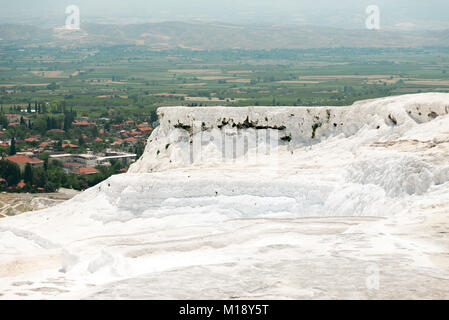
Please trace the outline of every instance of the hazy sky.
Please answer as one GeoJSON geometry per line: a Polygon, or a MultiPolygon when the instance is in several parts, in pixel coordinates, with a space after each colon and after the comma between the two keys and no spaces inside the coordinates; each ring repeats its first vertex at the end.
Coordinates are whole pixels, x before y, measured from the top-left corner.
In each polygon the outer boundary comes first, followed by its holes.
{"type": "Polygon", "coordinates": [[[449,28],[449,0],[443,0],[327,0],[174,0],[13,0],[0,0],[0,23],[39,23],[45,25],[54,25],[63,24],[65,19],[64,10],[68,4],[76,4],[80,7],[82,21],[121,23],[182,20],[187,21],[219,21],[231,23],[297,23],[354,28],[363,28],[366,16],[365,11],[366,6],[371,4],[378,5],[381,11],[381,21],[384,26],[391,27],[398,25],[415,26],[419,28],[449,28]]]}

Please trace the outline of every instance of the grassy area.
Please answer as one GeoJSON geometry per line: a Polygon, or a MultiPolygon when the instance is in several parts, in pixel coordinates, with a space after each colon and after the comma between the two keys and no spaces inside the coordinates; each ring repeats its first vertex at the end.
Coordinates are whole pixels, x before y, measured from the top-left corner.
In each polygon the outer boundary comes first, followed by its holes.
{"type": "Polygon", "coordinates": [[[356,48],[258,51],[249,50],[197,51],[183,50],[153,51],[135,46],[116,46],[84,49],[68,49],[0,47],[0,55],[6,58],[0,60],[0,104],[4,107],[27,104],[36,101],[57,105],[63,101],[69,107],[75,107],[78,114],[94,117],[105,116],[111,107],[129,116],[147,114],[159,106],[181,105],[188,106],[206,106],[220,105],[235,106],[258,105],[347,105],[357,100],[392,95],[432,91],[449,92],[449,48],[394,49],[360,49],[356,48]]]}

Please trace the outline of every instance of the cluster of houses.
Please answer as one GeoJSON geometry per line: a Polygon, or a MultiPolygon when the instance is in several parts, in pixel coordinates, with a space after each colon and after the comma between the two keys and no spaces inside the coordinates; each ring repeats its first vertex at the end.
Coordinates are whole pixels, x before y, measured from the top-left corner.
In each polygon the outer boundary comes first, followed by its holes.
{"type": "MultiPolygon", "coordinates": [[[[135,161],[137,156],[136,154],[112,151],[107,151],[101,154],[50,154],[48,161],[61,161],[63,171],[68,174],[71,173],[82,176],[100,173],[95,167],[99,165],[109,166],[112,159],[123,162],[122,163],[125,168],[131,163],[135,161]]],[[[24,173],[27,165],[29,165],[33,168],[40,168],[44,166],[44,161],[36,157],[36,155],[25,152],[13,155],[3,157],[3,158],[16,164],[17,164],[22,174],[24,173]]],[[[23,179],[16,185],[12,186],[8,186],[6,179],[0,176],[0,188],[19,189],[23,189],[26,185],[23,179]]],[[[36,187],[37,192],[45,192],[44,188],[36,187]]],[[[122,173],[126,172],[126,169],[122,169],[122,173]]]]}
{"type": "MultiPolygon", "coordinates": [[[[145,146],[147,138],[153,129],[151,125],[144,123],[138,124],[132,120],[125,121],[119,124],[110,124],[106,131],[104,126],[97,125],[86,117],[83,117],[72,123],[74,128],[79,128],[83,134],[82,136],[86,143],[82,148],[77,141],[62,140],[66,132],[62,129],[53,129],[46,131],[52,135],[47,134],[43,137],[39,135],[27,136],[27,138],[21,140],[16,138],[15,143],[25,147],[21,148],[20,152],[12,156],[4,156],[4,158],[15,163],[23,170],[28,163],[33,167],[39,167],[43,166],[44,162],[38,158],[40,154],[45,153],[49,154],[49,161],[59,161],[62,165],[63,170],[67,173],[74,173],[80,175],[88,175],[97,173],[98,171],[95,167],[99,165],[103,165],[108,166],[112,159],[118,160],[123,162],[125,168],[132,162],[136,160],[137,155],[133,152],[129,152],[138,142],[142,142],[145,146]],[[89,136],[89,129],[93,127],[100,128],[97,135],[94,137],[89,136]],[[100,148],[90,148],[96,143],[100,148]]],[[[3,114],[8,120],[8,126],[13,126],[20,125],[21,119],[21,114],[3,114]]],[[[7,150],[11,145],[11,139],[7,138],[5,133],[6,129],[0,132],[0,146],[7,150]]]]}
{"type": "MultiPolygon", "coordinates": [[[[62,164],[64,173],[74,173],[80,175],[86,175],[98,173],[98,170],[94,168],[99,165],[108,166],[110,165],[110,160],[114,159],[122,162],[125,167],[136,160],[137,155],[132,153],[118,152],[110,150],[100,154],[94,154],[90,153],[86,154],[80,154],[60,153],[50,154],[49,158],[49,162],[54,161],[58,161],[62,164]]],[[[25,168],[28,164],[33,168],[43,167],[44,161],[37,158],[34,154],[27,152],[23,152],[3,158],[18,165],[22,173],[24,172],[25,168]]]]}
{"type": "Polygon", "coordinates": [[[136,154],[132,153],[119,152],[110,150],[106,150],[100,154],[86,153],[88,154],[54,154],[50,155],[49,161],[57,161],[61,162],[63,167],[63,171],[67,173],[74,173],[80,175],[86,175],[98,173],[98,170],[94,168],[99,165],[108,166],[110,165],[110,160],[114,160],[121,161],[124,167],[126,167],[131,163],[135,161],[137,156],[136,154]]]}

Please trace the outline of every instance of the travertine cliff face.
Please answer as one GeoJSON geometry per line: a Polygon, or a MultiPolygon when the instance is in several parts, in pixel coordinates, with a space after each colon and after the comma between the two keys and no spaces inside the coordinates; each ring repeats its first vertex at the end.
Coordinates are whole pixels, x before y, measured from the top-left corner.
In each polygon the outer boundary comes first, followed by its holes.
{"type": "Polygon", "coordinates": [[[437,117],[449,113],[449,99],[447,94],[433,93],[427,94],[402,96],[358,102],[349,107],[233,107],[165,107],[158,110],[160,125],[150,137],[143,157],[131,167],[129,173],[150,172],[170,168],[204,164],[215,164],[220,161],[241,157],[255,149],[268,149],[279,146],[287,146],[289,150],[317,143],[328,138],[338,136],[351,137],[361,130],[378,129],[377,137],[398,136],[415,125],[433,120],[437,117]]]}

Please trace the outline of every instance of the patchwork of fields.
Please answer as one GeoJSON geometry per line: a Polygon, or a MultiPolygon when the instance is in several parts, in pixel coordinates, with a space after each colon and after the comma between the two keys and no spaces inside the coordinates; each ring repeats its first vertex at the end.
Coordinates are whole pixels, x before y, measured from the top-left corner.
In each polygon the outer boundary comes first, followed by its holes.
{"type": "Polygon", "coordinates": [[[181,49],[162,51],[153,51],[137,46],[120,46],[66,49],[37,47],[20,48],[4,46],[0,48],[0,82],[0,102],[1,106],[24,105],[35,101],[58,105],[62,102],[88,116],[100,116],[109,107],[138,114],[154,111],[159,106],[181,105],[188,106],[210,106],[219,105],[236,106],[259,105],[348,105],[356,101],[384,96],[433,91],[449,92],[449,48],[378,49],[374,48],[306,49],[278,50],[242,50],[194,51],[181,49]]]}

